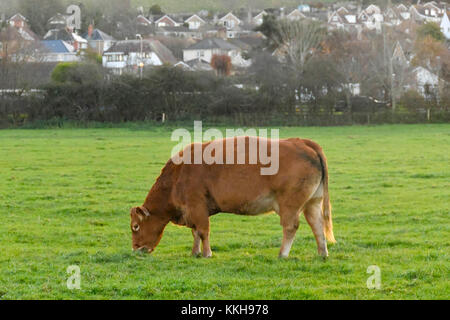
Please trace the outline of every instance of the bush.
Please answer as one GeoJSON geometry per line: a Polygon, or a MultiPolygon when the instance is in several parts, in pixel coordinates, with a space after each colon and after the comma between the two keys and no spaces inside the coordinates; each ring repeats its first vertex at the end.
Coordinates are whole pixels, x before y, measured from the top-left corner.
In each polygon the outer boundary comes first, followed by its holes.
{"type": "Polygon", "coordinates": [[[426,103],[424,97],[417,92],[413,90],[407,90],[403,95],[400,100],[400,104],[405,108],[411,112],[416,112],[420,109],[424,109],[426,107],[426,103]]]}
{"type": "Polygon", "coordinates": [[[202,120],[212,124],[249,125],[336,125],[390,123],[444,122],[449,120],[449,112],[443,106],[449,99],[449,95],[440,95],[441,108],[435,108],[427,113],[425,108],[431,104],[415,91],[409,91],[404,94],[395,113],[385,108],[366,107],[361,99],[352,99],[352,111],[344,108],[339,112],[334,111],[340,99],[339,92],[330,91],[309,102],[301,102],[295,97],[293,87],[279,84],[288,83],[288,74],[282,70],[278,73],[263,67],[266,63],[261,63],[251,70],[254,74],[250,76],[218,77],[211,72],[194,72],[168,66],[155,67],[144,71],[142,79],[133,74],[105,77],[100,66],[94,63],[79,63],[59,64],[52,76],[52,80],[37,93],[0,95],[0,125],[20,126],[35,123],[60,124],[67,121],[71,123],[106,122],[110,123],[144,121],[161,121],[163,113],[168,121],[175,122],[202,120]]]}
{"type": "Polygon", "coordinates": [[[102,68],[97,63],[87,62],[65,62],[63,63],[59,63],[54,69],[51,74],[51,81],[58,83],[70,82],[81,83],[95,83],[103,81],[104,75],[102,68]]]}

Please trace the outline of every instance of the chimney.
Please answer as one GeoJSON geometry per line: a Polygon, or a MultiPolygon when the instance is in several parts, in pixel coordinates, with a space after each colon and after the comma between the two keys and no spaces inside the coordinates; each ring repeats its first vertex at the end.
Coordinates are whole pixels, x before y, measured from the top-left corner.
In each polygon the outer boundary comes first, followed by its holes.
{"type": "Polygon", "coordinates": [[[93,33],[94,29],[92,24],[89,24],[88,29],[88,38],[91,38],[93,33]]]}

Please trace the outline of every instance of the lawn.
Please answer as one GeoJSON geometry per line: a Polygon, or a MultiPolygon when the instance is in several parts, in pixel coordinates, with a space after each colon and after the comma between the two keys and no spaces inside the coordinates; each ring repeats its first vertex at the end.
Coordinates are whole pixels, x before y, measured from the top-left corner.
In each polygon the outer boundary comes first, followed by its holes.
{"type": "Polygon", "coordinates": [[[449,281],[450,205],[450,124],[436,125],[399,125],[336,127],[280,128],[280,137],[296,136],[313,139],[322,145],[328,158],[335,233],[338,243],[329,247],[330,258],[323,262],[317,255],[316,246],[311,230],[303,218],[289,259],[277,259],[282,233],[276,214],[253,217],[222,214],[211,217],[211,241],[214,256],[210,259],[190,257],[192,238],[190,229],[169,225],[160,244],[150,256],[131,252],[131,236],[129,228],[129,207],[141,204],[166,161],[175,142],[170,141],[171,130],[164,128],[112,128],[92,129],[0,130],[0,299],[448,299],[450,295],[449,281]],[[81,290],[69,290],[66,285],[68,275],[66,270],[69,265],[78,265],[81,273],[81,290]],[[367,289],[366,282],[369,276],[367,267],[377,265],[381,272],[381,289],[367,289]]]}

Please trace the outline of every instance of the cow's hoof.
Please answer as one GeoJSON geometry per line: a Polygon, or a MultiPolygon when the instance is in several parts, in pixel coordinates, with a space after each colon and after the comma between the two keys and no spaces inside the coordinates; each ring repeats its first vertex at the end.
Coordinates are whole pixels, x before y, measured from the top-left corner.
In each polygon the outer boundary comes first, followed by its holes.
{"type": "Polygon", "coordinates": [[[319,254],[319,258],[320,257],[322,261],[326,261],[328,258],[328,253],[324,254],[319,254]]]}
{"type": "Polygon", "coordinates": [[[204,254],[203,257],[206,258],[211,258],[212,257],[212,253],[210,252],[211,253],[204,254]]]}
{"type": "Polygon", "coordinates": [[[193,252],[192,255],[192,257],[197,258],[201,257],[201,252],[193,252]]]}

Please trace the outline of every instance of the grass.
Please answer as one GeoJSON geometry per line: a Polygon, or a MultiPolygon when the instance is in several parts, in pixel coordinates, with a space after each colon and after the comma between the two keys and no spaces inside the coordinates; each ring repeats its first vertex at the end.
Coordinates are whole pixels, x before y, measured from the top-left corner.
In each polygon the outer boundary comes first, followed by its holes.
{"type": "Polygon", "coordinates": [[[337,244],[329,247],[330,257],[325,263],[317,256],[314,238],[303,217],[290,257],[284,261],[277,258],[282,233],[277,214],[250,217],[222,214],[212,217],[212,238],[213,259],[190,258],[192,237],[189,229],[169,225],[160,244],[152,255],[132,254],[129,226],[129,207],[142,203],[149,189],[166,161],[175,142],[170,141],[171,130],[161,128],[50,129],[46,130],[0,130],[0,299],[449,299],[449,274],[450,124],[438,125],[391,125],[370,127],[280,128],[281,137],[296,136],[314,139],[322,145],[329,160],[332,203],[337,244]],[[68,265],[79,265],[81,272],[81,290],[67,290],[68,265]],[[369,290],[366,286],[369,265],[377,265],[381,271],[381,290],[369,290]]]}

